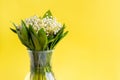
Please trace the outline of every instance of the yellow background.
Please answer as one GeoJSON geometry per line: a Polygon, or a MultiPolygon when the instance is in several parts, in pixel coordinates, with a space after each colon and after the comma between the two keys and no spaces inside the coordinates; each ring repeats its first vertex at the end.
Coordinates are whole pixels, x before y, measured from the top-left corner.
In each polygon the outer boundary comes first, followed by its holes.
{"type": "Polygon", "coordinates": [[[55,75],[57,79],[58,80],[120,80],[120,0],[0,0],[0,80],[24,80],[24,79],[26,75],[29,70],[29,59],[28,54],[26,49],[20,42],[18,38],[15,34],[11,32],[9,28],[14,26],[12,26],[11,22],[19,23],[21,19],[27,18],[36,14],[41,16],[49,9],[51,10],[53,14],[57,19],[63,23],[66,23],[67,27],[66,31],[67,30],[69,30],[69,34],[58,44],[54,52],[52,60],[52,64],[55,75]]]}

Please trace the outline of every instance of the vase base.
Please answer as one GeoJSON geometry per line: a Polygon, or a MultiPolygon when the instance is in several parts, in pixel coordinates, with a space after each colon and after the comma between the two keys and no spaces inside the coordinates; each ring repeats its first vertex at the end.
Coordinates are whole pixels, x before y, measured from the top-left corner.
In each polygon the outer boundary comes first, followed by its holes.
{"type": "MultiPolygon", "coordinates": [[[[48,73],[46,74],[47,78],[46,76],[47,80],[55,80],[51,73],[48,73]]],[[[26,76],[24,80],[30,80],[30,71],[26,76]]]]}

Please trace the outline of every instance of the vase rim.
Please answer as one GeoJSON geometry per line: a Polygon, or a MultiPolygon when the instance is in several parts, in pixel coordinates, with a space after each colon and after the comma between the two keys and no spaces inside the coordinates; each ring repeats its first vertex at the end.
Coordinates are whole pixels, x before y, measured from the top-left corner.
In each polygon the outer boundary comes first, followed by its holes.
{"type": "Polygon", "coordinates": [[[53,52],[55,50],[42,50],[44,51],[38,50],[40,51],[34,50],[29,50],[28,48],[28,51],[33,52],[53,52]]]}

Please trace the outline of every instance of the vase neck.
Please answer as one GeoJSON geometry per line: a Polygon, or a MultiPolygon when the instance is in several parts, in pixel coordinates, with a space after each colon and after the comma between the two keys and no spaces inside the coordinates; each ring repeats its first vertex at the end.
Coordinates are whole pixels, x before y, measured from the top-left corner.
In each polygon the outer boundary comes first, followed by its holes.
{"type": "Polygon", "coordinates": [[[28,50],[30,57],[30,67],[32,72],[35,71],[39,71],[41,68],[43,71],[43,68],[52,66],[50,64],[50,62],[53,50],[43,51],[34,51],[28,50]]]}

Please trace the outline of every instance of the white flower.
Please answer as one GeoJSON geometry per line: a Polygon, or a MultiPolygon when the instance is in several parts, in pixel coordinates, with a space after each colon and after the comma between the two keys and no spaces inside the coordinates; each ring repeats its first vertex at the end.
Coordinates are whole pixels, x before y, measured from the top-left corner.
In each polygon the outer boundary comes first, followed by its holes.
{"type": "Polygon", "coordinates": [[[51,33],[52,34],[56,35],[61,28],[62,28],[62,24],[57,21],[55,17],[54,19],[51,15],[50,19],[49,17],[43,18],[39,18],[38,16],[35,16],[31,17],[25,20],[25,24],[26,22],[27,26],[30,25],[32,25],[35,30],[37,31],[41,29],[42,28],[43,28],[47,35],[48,37],[51,33]]]}
{"type": "Polygon", "coordinates": [[[25,24],[26,22],[27,26],[32,25],[35,30],[38,31],[39,30],[41,26],[38,24],[41,24],[41,19],[39,17],[35,16],[28,18],[25,20],[25,24]]]}

